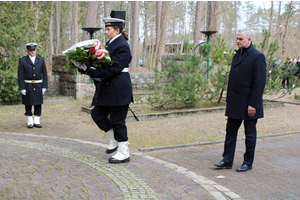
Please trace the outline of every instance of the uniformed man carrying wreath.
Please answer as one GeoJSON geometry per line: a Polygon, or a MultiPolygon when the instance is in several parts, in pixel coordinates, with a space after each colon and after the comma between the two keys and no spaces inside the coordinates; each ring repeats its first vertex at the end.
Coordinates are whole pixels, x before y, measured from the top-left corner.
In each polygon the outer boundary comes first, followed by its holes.
{"type": "Polygon", "coordinates": [[[47,72],[44,58],[40,56],[36,55],[36,51],[37,45],[36,43],[28,43],[24,46],[26,46],[28,55],[22,57],[19,61],[18,72],[18,76],[19,88],[21,92],[22,96],[22,102],[25,106],[25,116],[27,116],[27,123],[29,129],[34,127],[39,128],[43,127],[41,126],[40,119],[42,109],[43,99],[43,95],[48,87],[47,72]],[[32,106],[34,106],[34,113],[32,113],[32,106]]]}

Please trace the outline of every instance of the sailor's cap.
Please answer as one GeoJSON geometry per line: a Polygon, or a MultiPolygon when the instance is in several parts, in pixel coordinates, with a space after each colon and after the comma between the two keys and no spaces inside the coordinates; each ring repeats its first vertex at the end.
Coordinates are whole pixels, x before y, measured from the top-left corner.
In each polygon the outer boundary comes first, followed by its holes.
{"type": "Polygon", "coordinates": [[[24,45],[26,46],[25,47],[28,49],[36,49],[37,45],[37,43],[28,43],[24,45]]]}
{"type": "Polygon", "coordinates": [[[105,27],[112,26],[125,26],[125,20],[116,18],[104,18],[103,20],[105,23],[105,27]]]}

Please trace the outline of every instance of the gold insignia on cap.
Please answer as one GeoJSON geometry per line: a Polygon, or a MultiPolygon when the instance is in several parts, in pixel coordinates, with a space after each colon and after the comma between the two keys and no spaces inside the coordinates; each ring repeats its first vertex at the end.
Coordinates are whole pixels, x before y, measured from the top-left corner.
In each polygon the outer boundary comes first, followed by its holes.
{"type": "Polygon", "coordinates": [[[105,25],[111,25],[111,23],[105,23],[105,25]]]}
{"type": "Polygon", "coordinates": [[[30,44],[31,47],[36,46],[34,44],[30,44]]]}

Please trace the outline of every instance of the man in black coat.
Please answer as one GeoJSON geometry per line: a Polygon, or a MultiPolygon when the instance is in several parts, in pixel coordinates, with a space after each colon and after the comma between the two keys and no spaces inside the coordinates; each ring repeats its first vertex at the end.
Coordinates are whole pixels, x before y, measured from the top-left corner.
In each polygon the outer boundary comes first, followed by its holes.
{"type": "Polygon", "coordinates": [[[244,172],[252,169],[252,164],[253,164],[257,133],[256,128],[257,119],[264,117],[263,108],[263,93],[266,81],[266,65],[265,56],[252,45],[251,36],[251,31],[247,29],[239,30],[237,34],[237,43],[238,49],[235,54],[232,61],[227,91],[227,95],[226,99],[227,105],[225,114],[228,118],[226,129],[226,137],[224,146],[223,159],[221,162],[213,164],[218,168],[222,168],[231,169],[233,164],[238,130],[244,120],[244,124],[246,139],[245,143],[246,147],[243,164],[235,171],[240,172],[244,172]]]}
{"type": "Polygon", "coordinates": [[[26,46],[28,55],[24,56],[25,57],[20,58],[18,68],[18,76],[19,88],[21,92],[22,96],[22,102],[25,106],[25,116],[27,116],[27,123],[29,129],[34,127],[41,128],[42,126],[40,122],[41,110],[41,104],[43,104],[43,96],[48,86],[47,71],[44,58],[40,56],[36,55],[36,51],[37,43],[29,43],[24,46],[26,46]],[[34,117],[33,119],[32,107],[34,105],[34,117]]]}

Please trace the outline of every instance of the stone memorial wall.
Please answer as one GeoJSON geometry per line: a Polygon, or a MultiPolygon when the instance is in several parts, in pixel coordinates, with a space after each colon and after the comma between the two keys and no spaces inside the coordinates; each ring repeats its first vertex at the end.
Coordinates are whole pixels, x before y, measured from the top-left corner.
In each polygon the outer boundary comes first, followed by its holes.
{"type": "MultiPolygon", "coordinates": [[[[63,67],[67,63],[65,55],[61,54],[62,55],[52,55],[52,75],[48,75],[48,86],[47,95],[51,96],[56,95],[70,96],[76,99],[92,99],[95,89],[95,87],[91,80],[89,76],[78,73],[77,75],[74,74],[69,70],[63,67]]],[[[154,83],[155,78],[154,73],[133,73],[129,72],[130,74],[134,93],[142,92],[143,89],[146,88],[149,83],[154,83]]]]}

